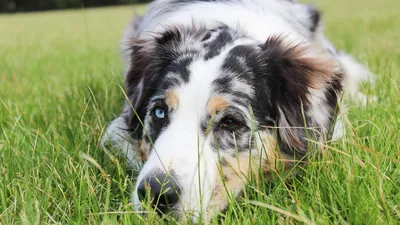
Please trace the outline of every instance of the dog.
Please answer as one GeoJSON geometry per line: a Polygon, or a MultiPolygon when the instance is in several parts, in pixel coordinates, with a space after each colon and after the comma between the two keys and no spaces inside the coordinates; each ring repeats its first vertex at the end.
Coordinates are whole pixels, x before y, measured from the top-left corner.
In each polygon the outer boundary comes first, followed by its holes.
{"type": "Polygon", "coordinates": [[[296,160],[301,161],[322,151],[318,144],[341,137],[343,130],[338,113],[342,95],[365,104],[366,98],[358,89],[359,82],[373,80],[372,73],[346,53],[337,50],[324,35],[320,12],[312,5],[302,4],[289,0],[157,0],[152,2],[146,14],[141,17],[135,17],[127,27],[122,42],[123,57],[125,62],[125,87],[126,101],[121,113],[108,127],[102,139],[102,145],[121,150],[130,165],[139,171],[132,196],[132,203],[136,210],[141,210],[141,200],[150,199],[152,207],[160,213],[169,213],[180,219],[189,212],[193,221],[200,217],[208,221],[227,207],[230,197],[236,197],[244,190],[250,174],[259,171],[266,176],[279,168],[292,168],[296,160]]]}

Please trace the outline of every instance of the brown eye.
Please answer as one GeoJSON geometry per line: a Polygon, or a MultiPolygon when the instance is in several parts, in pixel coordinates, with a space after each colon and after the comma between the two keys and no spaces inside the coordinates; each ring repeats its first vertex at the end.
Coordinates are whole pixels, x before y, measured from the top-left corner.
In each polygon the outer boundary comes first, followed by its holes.
{"type": "Polygon", "coordinates": [[[220,122],[220,126],[221,128],[230,129],[234,129],[238,124],[238,122],[232,118],[227,117],[227,118],[222,119],[221,124],[220,122]]]}

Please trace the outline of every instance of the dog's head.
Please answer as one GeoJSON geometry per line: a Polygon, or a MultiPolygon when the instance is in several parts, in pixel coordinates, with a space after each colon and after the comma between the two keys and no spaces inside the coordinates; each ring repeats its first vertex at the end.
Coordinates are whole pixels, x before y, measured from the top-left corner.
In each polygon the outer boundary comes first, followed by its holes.
{"type": "Polygon", "coordinates": [[[143,161],[144,165],[139,174],[133,195],[133,204],[138,207],[144,198],[152,198],[153,206],[163,212],[171,212],[178,216],[185,212],[202,213],[208,217],[227,206],[229,196],[235,196],[243,190],[250,174],[255,171],[267,172],[274,169],[278,159],[300,159],[305,156],[310,148],[308,140],[321,141],[327,137],[337,102],[337,93],[341,91],[340,74],[335,74],[335,65],[330,59],[317,55],[310,46],[288,44],[283,37],[273,36],[261,43],[225,26],[210,30],[203,28],[174,28],[146,40],[130,40],[131,53],[126,79],[126,90],[130,102],[125,109],[124,115],[134,140],[138,157],[143,161]]]}

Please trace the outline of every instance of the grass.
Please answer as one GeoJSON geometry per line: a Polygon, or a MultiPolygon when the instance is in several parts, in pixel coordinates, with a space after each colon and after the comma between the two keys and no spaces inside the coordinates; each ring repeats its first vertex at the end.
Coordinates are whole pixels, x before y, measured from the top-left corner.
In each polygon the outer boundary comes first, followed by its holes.
{"type": "MultiPolygon", "coordinates": [[[[8,15],[0,15],[0,224],[165,224],[162,220],[150,212],[148,217],[141,217],[132,211],[129,201],[133,184],[131,177],[133,172],[126,167],[122,158],[96,148],[105,126],[119,112],[123,102],[123,95],[120,88],[122,68],[118,45],[122,30],[131,15],[131,7],[82,10],[8,15]]],[[[300,175],[288,177],[283,183],[285,174],[276,176],[269,182],[250,182],[244,196],[231,203],[226,213],[222,217],[222,224],[385,224],[398,224],[400,220],[400,101],[400,38],[398,0],[354,0],[322,1],[315,2],[324,12],[328,37],[341,49],[348,51],[369,66],[378,76],[376,88],[364,88],[366,93],[376,95],[379,99],[363,108],[351,106],[348,118],[349,132],[342,141],[330,144],[329,150],[321,159],[313,160],[301,170],[300,175]]]]}

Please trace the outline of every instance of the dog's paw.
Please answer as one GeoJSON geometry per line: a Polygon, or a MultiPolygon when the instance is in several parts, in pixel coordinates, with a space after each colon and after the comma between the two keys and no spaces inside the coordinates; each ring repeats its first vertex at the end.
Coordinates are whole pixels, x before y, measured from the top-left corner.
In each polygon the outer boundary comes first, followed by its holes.
{"type": "Polygon", "coordinates": [[[363,93],[360,91],[354,91],[352,92],[348,92],[347,94],[347,98],[353,103],[357,105],[365,107],[368,103],[369,104],[377,102],[378,99],[377,96],[371,95],[373,96],[368,96],[363,93]]]}
{"type": "Polygon", "coordinates": [[[130,137],[125,120],[121,117],[119,117],[113,120],[104,133],[104,134],[100,143],[100,147],[105,148],[109,150],[115,150],[119,151],[122,155],[126,157],[128,164],[135,168],[139,168],[143,165],[137,160],[137,155],[134,149],[134,144],[135,140],[130,137]]]}
{"type": "Polygon", "coordinates": [[[351,56],[343,52],[341,52],[337,57],[339,63],[342,68],[345,75],[344,83],[345,91],[345,97],[353,103],[357,105],[364,106],[377,100],[377,96],[368,96],[361,92],[359,88],[362,84],[368,84],[374,86],[376,82],[377,75],[369,71],[369,69],[360,63],[355,59],[351,56]]]}

